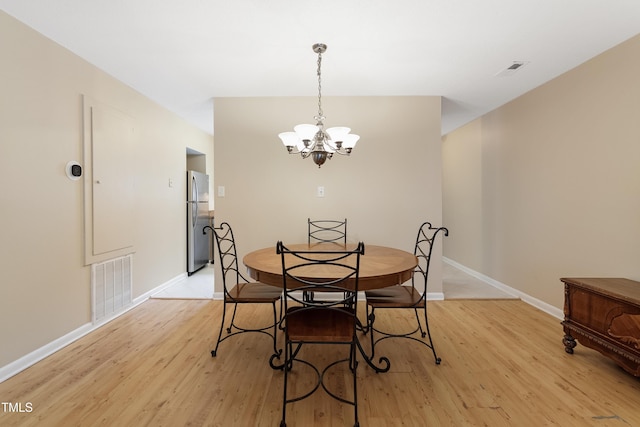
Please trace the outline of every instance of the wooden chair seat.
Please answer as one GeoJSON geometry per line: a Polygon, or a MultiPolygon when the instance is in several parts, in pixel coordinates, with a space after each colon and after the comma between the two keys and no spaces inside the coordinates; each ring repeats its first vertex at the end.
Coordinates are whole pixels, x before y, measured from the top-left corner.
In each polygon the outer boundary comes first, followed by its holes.
{"type": "Polygon", "coordinates": [[[414,307],[419,304],[422,296],[420,292],[411,286],[397,285],[381,289],[365,292],[368,305],[375,308],[401,308],[414,307]]]}
{"type": "Polygon", "coordinates": [[[230,289],[225,297],[226,301],[232,301],[240,303],[265,303],[278,301],[281,297],[283,290],[277,287],[257,282],[250,282],[248,283],[241,283],[234,286],[230,289]]]}
{"type": "Polygon", "coordinates": [[[288,310],[287,317],[287,324],[289,339],[294,341],[309,342],[337,342],[350,343],[353,338],[355,319],[354,314],[352,309],[345,308],[326,310],[310,309],[302,307],[293,307],[288,310]]]}

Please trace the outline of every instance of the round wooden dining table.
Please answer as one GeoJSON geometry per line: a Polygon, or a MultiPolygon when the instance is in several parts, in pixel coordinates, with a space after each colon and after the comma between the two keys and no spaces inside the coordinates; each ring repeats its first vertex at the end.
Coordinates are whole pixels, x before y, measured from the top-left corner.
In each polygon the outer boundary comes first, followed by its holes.
{"type": "MultiPolygon", "coordinates": [[[[401,284],[411,279],[412,274],[418,263],[417,257],[411,253],[395,248],[365,244],[364,255],[360,257],[359,290],[363,291],[387,287],[401,284]]],[[[251,278],[266,284],[283,287],[281,255],[277,254],[275,245],[248,253],[242,260],[246,267],[251,278]]],[[[308,244],[300,244],[284,245],[291,250],[301,250],[328,251],[345,250],[344,245],[332,243],[316,243],[308,244]]],[[[334,271],[330,266],[318,271],[318,278],[331,279],[334,271]]],[[[356,245],[347,244],[346,249],[355,249],[356,245]]]]}
{"type": "MultiPolygon", "coordinates": [[[[358,284],[358,290],[363,291],[401,284],[411,279],[413,272],[418,264],[418,259],[414,254],[398,249],[388,247],[372,245],[365,245],[364,253],[360,258],[360,264],[358,284]]],[[[275,246],[257,250],[249,253],[243,258],[243,262],[247,268],[249,276],[262,283],[283,287],[282,260],[281,255],[277,253],[275,246]]],[[[291,250],[336,251],[356,249],[357,244],[345,245],[333,243],[313,243],[311,244],[302,244],[284,245],[291,250]]],[[[387,372],[390,368],[390,360],[385,357],[380,357],[378,366],[367,353],[358,338],[357,346],[365,362],[378,373],[387,372]]],[[[335,269],[330,266],[314,266],[313,277],[328,279],[338,278],[335,269]]],[[[273,355],[269,363],[273,369],[279,369],[283,366],[272,363],[280,355],[273,355]]],[[[363,331],[367,329],[359,323],[359,328],[363,331]]]]}

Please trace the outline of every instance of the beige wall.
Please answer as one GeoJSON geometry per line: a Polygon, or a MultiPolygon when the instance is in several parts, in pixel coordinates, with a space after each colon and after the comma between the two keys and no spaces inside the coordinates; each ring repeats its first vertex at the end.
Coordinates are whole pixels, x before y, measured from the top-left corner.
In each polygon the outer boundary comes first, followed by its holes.
{"type": "Polygon", "coordinates": [[[443,153],[443,213],[444,223],[449,227],[450,233],[444,244],[445,254],[455,254],[456,259],[465,260],[467,267],[476,270],[481,270],[482,238],[482,182],[481,178],[482,166],[481,120],[477,120],[443,137],[442,149],[443,153]]]}
{"type": "MultiPolygon", "coordinates": [[[[307,218],[348,218],[348,241],[362,240],[366,244],[386,245],[412,251],[418,227],[425,219],[441,226],[441,178],[440,97],[322,97],[327,127],[342,125],[350,126],[361,139],[350,157],[335,156],[319,169],[311,160],[288,154],[277,135],[281,132],[291,130],[295,124],[312,122],[317,108],[317,99],[313,97],[281,98],[223,98],[214,100],[215,152],[215,186],[225,186],[225,198],[216,197],[216,222],[229,221],[234,229],[241,256],[255,249],[275,245],[277,241],[292,242],[306,241],[307,218]],[[325,186],[325,198],[316,197],[316,186],[325,186]]],[[[436,252],[429,292],[441,293],[441,245],[436,252]]],[[[215,290],[220,291],[221,282],[218,277],[215,290]]]]}
{"type": "Polygon", "coordinates": [[[614,276],[640,280],[640,105],[640,35],[622,44],[452,133],[445,138],[443,152],[444,176],[444,222],[453,230],[444,250],[445,256],[482,274],[559,308],[563,302],[563,289],[559,277],[614,276]]]}
{"type": "Polygon", "coordinates": [[[0,368],[13,361],[90,322],[90,268],[83,264],[83,181],[70,181],[65,174],[65,166],[70,159],[82,162],[82,94],[88,95],[135,118],[139,144],[135,149],[135,185],[136,189],[135,248],[133,267],[133,295],[137,297],[185,272],[186,268],[185,240],[186,146],[208,154],[209,174],[213,173],[213,137],[200,131],[126,86],[0,11],[0,59],[0,173],[2,177],[0,196],[1,221],[0,266],[2,277],[0,288],[0,368]],[[168,186],[169,179],[173,180],[173,187],[168,186]]]}

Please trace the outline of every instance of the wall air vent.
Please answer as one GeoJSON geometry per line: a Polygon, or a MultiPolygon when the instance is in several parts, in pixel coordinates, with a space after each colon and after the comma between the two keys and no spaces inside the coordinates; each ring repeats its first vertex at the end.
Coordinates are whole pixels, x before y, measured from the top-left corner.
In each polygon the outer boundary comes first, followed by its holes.
{"type": "Polygon", "coordinates": [[[97,264],[92,264],[91,269],[92,311],[92,319],[94,323],[110,318],[121,312],[132,304],[132,254],[110,260],[97,264]]]}
{"type": "Polygon", "coordinates": [[[513,64],[498,72],[495,76],[500,77],[504,77],[511,76],[528,64],[530,62],[524,61],[514,61],[513,64]]]}

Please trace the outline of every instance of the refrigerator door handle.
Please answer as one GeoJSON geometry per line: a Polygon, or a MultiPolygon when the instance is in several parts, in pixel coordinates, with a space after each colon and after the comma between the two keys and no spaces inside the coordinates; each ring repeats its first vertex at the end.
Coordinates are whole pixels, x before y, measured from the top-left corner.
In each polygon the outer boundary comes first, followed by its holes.
{"type": "Polygon", "coordinates": [[[199,192],[197,180],[195,176],[193,176],[192,179],[192,201],[197,203],[198,201],[199,203],[199,192]]]}
{"type": "Polygon", "coordinates": [[[194,230],[196,226],[198,214],[199,204],[198,206],[199,198],[198,200],[199,195],[196,177],[194,176],[192,179],[192,216],[192,226],[194,230]]]}

